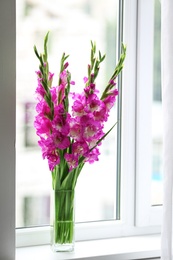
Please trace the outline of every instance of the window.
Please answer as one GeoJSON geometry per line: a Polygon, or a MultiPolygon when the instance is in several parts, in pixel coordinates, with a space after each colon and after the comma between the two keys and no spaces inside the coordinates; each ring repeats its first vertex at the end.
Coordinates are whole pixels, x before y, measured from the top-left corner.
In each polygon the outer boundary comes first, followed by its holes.
{"type": "MultiPolygon", "coordinates": [[[[72,75],[77,82],[82,79],[77,76],[85,75],[85,69],[89,55],[84,51],[89,50],[88,37],[95,38],[99,49],[107,53],[107,63],[103,67],[99,84],[103,87],[105,80],[104,75],[108,74],[113,65],[116,55],[116,36],[123,38],[123,42],[127,44],[127,56],[123,76],[119,78],[119,86],[122,82],[122,89],[119,97],[120,105],[115,108],[118,112],[119,124],[118,133],[121,138],[121,144],[117,153],[115,148],[117,144],[113,133],[108,137],[102,151],[101,164],[95,164],[85,168],[77,186],[76,203],[76,240],[104,238],[125,235],[156,233],[160,232],[161,204],[162,200],[161,189],[162,170],[161,152],[162,148],[161,131],[161,124],[157,127],[161,107],[159,69],[160,59],[159,42],[160,0],[120,1],[110,0],[110,4],[108,9],[102,4],[91,1],[72,1],[66,2],[62,1],[61,6],[57,11],[52,0],[52,6],[48,8],[43,1],[16,0],[21,1],[19,5],[17,29],[19,37],[17,41],[18,48],[17,73],[17,118],[18,122],[17,137],[17,214],[17,227],[33,226],[38,225],[43,227],[32,230],[37,243],[48,243],[48,235],[39,242],[40,236],[48,228],[43,225],[49,225],[49,216],[45,219],[39,219],[34,216],[30,217],[31,208],[35,206],[42,212],[44,207],[49,205],[49,197],[51,186],[51,181],[48,171],[47,162],[42,161],[40,149],[35,144],[37,138],[32,129],[33,113],[33,94],[35,90],[36,82],[33,71],[37,69],[37,61],[32,52],[32,46],[36,43],[41,51],[46,28],[53,24],[54,28],[50,35],[49,49],[52,71],[57,71],[55,62],[59,61],[59,56],[65,49],[72,57],[73,54],[83,57],[80,67],[81,71],[76,71],[79,65],[79,59],[75,60],[70,56],[70,62],[72,70],[72,75]],[[80,26],[72,24],[72,28],[69,28],[73,14],[82,16],[87,25],[82,25],[87,30],[80,30],[80,26]],[[29,165],[24,173],[21,162],[34,161],[35,163],[29,165]],[[27,96],[22,91],[23,86],[28,89],[27,96]],[[120,175],[115,175],[115,169],[122,170],[120,175]],[[27,57],[28,71],[23,65],[27,57]],[[121,18],[117,24],[116,10],[121,18]],[[44,16],[45,24],[37,22],[44,16]],[[122,166],[116,164],[117,154],[122,166]],[[119,31],[118,26],[123,26],[123,33],[119,31]],[[104,7],[105,16],[100,15],[104,7]],[[77,44],[84,40],[82,47],[77,44]],[[41,189],[38,189],[37,183],[41,184],[41,189]],[[44,182],[40,182],[44,174],[44,182]],[[88,190],[88,181],[90,192],[88,190]],[[99,172],[98,169],[104,170],[99,172]]],[[[17,244],[21,243],[25,236],[28,245],[26,229],[18,229],[17,244]]]]}
{"type": "Polygon", "coordinates": [[[161,224],[162,196],[162,123],[161,97],[161,81],[160,58],[160,1],[156,0],[154,1],[140,1],[139,8],[138,39],[138,51],[137,82],[137,127],[136,131],[137,137],[136,163],[137,187],[137,204],[136,223],[140,226],[148,226],[159,225],[161,224]],[[147,11],[147,22],[145,14],[147,11]]]}
{"type": "MultiPolygon", "coordinates": [[[[87,72],[87,66],[90,56],[90,40],[97,42],[97,47],[102,53],[106,53],[106,59],[101,68],[100,74],[97,83],[100,89],[103,88],[112,72],[117,60],[117,53],[119,45],[117,36],[118,0],[98,1],[77,0],[61,1],[51,0],[51,4],[48,6],[46,1],[32,0],[17,0],[16,10],[17,14],[17,80],[16,129],[16,205],[16,227],[19,228],[23,227],[49,225],[49,217],[46,221],[32,216],[32,211],[39,207],[40,211],[44,211],[44,207],[48,204],[41,203],[49,196],[51,189],[51,175],[48,169],[47,161],[42,161],[41,151],[37,144],[37,138],[33,124],[35,112],[34,107],[36,83],[36,76],[34,72],[38,69],[38,63],[32,47],[36,44],[39,50],[43,50],[43,39],[48,30],[52,28],[50,32],[49,43],[50,62],[51,70],[57,74],[59,70],[58,66],[62,53],[70,54],[69,61],[72,74],[72,80],[76,81],[76,87],[79,92],[83,82],[83,78],[87,72]]],[[[98,164],[97,162],[93,165],[86,164],[79,178],[76,190],[76,223],[91,222],[119,219],[120,211],[119,201],[120,193],[119,181],[116,172],[117,162],[116,158],[117,154],[117,140],[115,130],[106,139],[102,146],[101,154],[98,164]]],[[[111,127],[117,119],[116,118],[117,108],[115,108],[107,125],[107,130],[111,127]]]]}

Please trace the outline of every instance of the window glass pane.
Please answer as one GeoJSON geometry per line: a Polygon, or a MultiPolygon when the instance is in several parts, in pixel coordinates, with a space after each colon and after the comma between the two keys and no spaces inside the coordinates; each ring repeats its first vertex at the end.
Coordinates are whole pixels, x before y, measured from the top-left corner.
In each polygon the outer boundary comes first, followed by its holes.
{"type": "Polygon", "coordinates": [[[161,90],[161,51],[160,47],[161,47],[160,43],[161,37],[161,4],[159,0],[155,0],[154,3],[154,55],[153,90],[153,94],[152,117],[152,201],[152,205],[158,205],[162,204],[162,125],[161,90]]]}
{"type": "MultiPolygon", "coordinates": [[[[16,0],[17,24],[17,81],[16,138],[16,227],[22,227],[49,224],[49,212],[51,181],[51,174],[48,169],[47,161],[42,160],[41,151],[37,144],[37,138],[33,124],[35,113],[35,91],[37,83],[35,72],[38,68],[38,62],[33,50],[35,44],[41,52],[43,49],[43,40],[46,33],[50,30],[50,34],[48,47],[49,55],[50,70],[56,73],[55,78],[59,70],[59,63],[62,53],[70,54],[69,61],[72,78],[76,83],[76,91],[81,91],[83,87],[83,77],[87,75],[87,67],[90,57],[90,40],[95,41],[99,50],[101,50],[102,54],[106,53],[106,61],[102,64],[97,82],[97,87],[103,89],[113,70],[116,62],[117,30],[117,0],[68,0],[66,1],[60,0],[16,0]]],[[[116,181],[116,134],[114,129],[102,144],[100,160],[91,165],[86,164],[79,178],[76,191],[76,222],[115,219],[116,181]]],[[[113,125],[116,120],[116,108],[114,108],[106,127],[107,131],[113,125]]]]}

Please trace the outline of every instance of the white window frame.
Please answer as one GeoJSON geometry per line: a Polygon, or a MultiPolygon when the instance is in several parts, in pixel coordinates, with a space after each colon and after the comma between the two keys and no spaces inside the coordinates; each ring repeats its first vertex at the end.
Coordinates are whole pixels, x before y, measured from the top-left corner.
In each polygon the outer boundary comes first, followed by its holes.
{"type": "MultiPolygon", "coordinates": [[[[149,4],[150,0],[124,0],[124,42],[127,46],[127,56],[123,73],[122,111],[122,161],[121,170],[122,174],[121,209],[121,221],[112,221],[77,224],[76,231],[76,240],[94,239],[126,236],[144,234],[155,234],[160,232],[160,226],[154,227],[155,226],[146,227],[150,222],[145,223],[139,218],[143,217],[139,212],[144,213],[143,203],[145,203],[145,198],[141,197],[142,200],[135,200],[137,190],[137,196],[141,196],[140,190],[140,186],[143,182],[141,178],[135,179],[135,172],[142,177],[143,175],[140,169],[140,163],[136,165],[136,148],[140,152],[139,139],[139,135],[136,136],[136,122],[138,122],[140,109],[136,115],[136,108],[140,108],[140,103],[135,103],[136,99],[140,97],[140,92],[136,92],[136,84],[139,84],[141,78],[137,77],[137,68],[140,63],[137,60],[141,46],[139,45],[140,39],[136,37],[140,27],[136,26],[142,14],[142,6],[140,6],[141,1],[149,4]],[[137,9],[141,7],[141,11],[137,14],[137,9]],[[137,206],[137,215],[135,208],[137,206]]],[[[0,3],[0,24],[5,26],[0,26],[1,39],[0,46],[1,55],[0,76],[1,95],[0,96],[0,116],[2,125],[0,129],[0,149],[1,153],[0,160],[0,167],[1,171],[0,178],[0,242],[0,255],[6,259],[14,259],[15,249],[15,0],[2,0],[0,3]]],[[[16,246],[23,246],[49,243],[49,231],[47,227],[41,227],[43,228],[18,230],[16,232],[16,246]]],[[[140,130],[140,123],[137,129],[140,130]]]]}
{"type": "Polygon", "coordinates": [[[152,117],[153,83],[153,64],[154,32],[154,1],[148,0],[139,0],[138,3],[138,22],[137,55],[137,91],[136,89],[137,97],[136,122],[136,219],[135,224],[140,227],[143,226],[157,226],[161,225],[162,210],[162,206],[159,205],[155,206],[151,206],[151,190],[152,168],[152,143],[150,139],[152,131],[152,117]],[[147,135],[149,138],[145,138],[147,135]]]}

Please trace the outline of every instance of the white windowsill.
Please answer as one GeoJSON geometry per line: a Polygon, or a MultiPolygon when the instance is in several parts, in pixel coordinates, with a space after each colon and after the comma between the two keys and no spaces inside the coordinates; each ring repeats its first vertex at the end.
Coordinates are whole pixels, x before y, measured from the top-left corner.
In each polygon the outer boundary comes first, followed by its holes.
{"type": "Polygon", "coordinates": [[[76,242],[74,252],[66,253],[53,253],[49,245],[37,246],[17,248],[16,251],[16,260],[24,260],[22,259],[29,260],[34,259],[49,260],[53,260],[57,259],[62,260],[73,259],[94,260],[98,259],[107,260],[121,260],[138,259],[155,258],[155,259],[160,257],[160,235],[149,235],[145,236],[124,237],[111,239],[98,240],[88,241],[76,242]]]}

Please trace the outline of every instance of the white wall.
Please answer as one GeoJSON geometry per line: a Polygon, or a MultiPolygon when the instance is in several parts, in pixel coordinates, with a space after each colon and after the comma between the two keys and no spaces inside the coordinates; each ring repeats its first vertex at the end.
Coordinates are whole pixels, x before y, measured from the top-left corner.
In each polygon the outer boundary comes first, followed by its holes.
{"type": "Polygon", "coordinates": [[[16,82],[15,75],[15,0],[0,0],[0,259],[7,260],[11,260],[15,258],[15,80],[16,82]]]}

